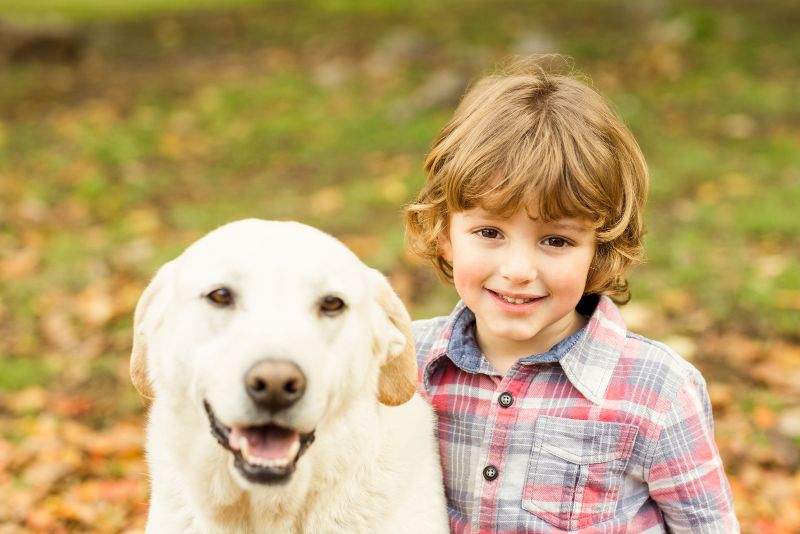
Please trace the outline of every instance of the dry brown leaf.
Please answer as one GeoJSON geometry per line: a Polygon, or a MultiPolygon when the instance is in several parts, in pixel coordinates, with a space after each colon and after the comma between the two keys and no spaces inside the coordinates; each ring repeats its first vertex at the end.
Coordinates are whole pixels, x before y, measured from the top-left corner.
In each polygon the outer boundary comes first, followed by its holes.
{"type": "Polygon", "coordinates": [[[757,427],[763,430],[771,429],[777,424],[777,417],[774,410],[768,406],[760,405],[755,407],[753,414],[753,420],[757,427]]]}
{"type": "Polygon", "coordinates": [[[72,395],[70,396],[61,394],[50,397],[47,402],[48,410],[59,416],[67,418],[74,417],[87,414],[92,410],[95,404],[95,399],[88,395],[72,395]]]}
{"type": "Polygon", "coordinates": [[[708,391],[712,406],[715,416],[719,416],[733,405],[735,401],[735,396],[733,387],[729,384],[717,382],[708,382],[708,391]]]}
{"type": "Polygon", "coordinates": [[[40,321],[40,325],[46,339],[58,352],[67,353],[78,343],[79,339],[78,331],[74,325],[68,313],[60,310],[54,310],[41,317],[40,321]]]}
{"type": "Polygon", "coordinates": [[[357,255],[362,258],[374,255],[379,251],[383,244],[383,242],[379,237],[372,235],[361,235],[349,234],[347,235],[339,236],[339,239],[357,255]]]}
{"type": "Polygon", "coordinates": [[[14,251],[0,258],[0,281],[9,281],[22,279],[30,276],[37,272],[40,266],[41,260],[41,256],[38,250],[28,249],[14,251]]]}
{"type": "Polygon", "coordinates": [[[340,187],[330,186],[318,190],[311,195],[309,199],[309,211],[315,215],[330,216],[340,212],[345,204],[345,198],[340,187]]]}
{"type": "Polygon", "coordinates": [[[45,406],[47,399],[47,393],[44,387],[38,386],[32,386],[15,392],[11,392],[3,394],[1,400],[3,406],[13,414],[22,414],[36,412],[40,412],[45,406]]]}
{"type": "Polygon", "coordinates": [[[710,356],[720,359],[733,366],[748,370],[757,369],[762,361],[769,358],[771,352],[766,348],[764,343],[745,336],[733,333],[725,336],[705,340],[704,345],[704,352],[710,356]]]}
{"type": "Polygon", "coordinates": [[[118,424],[107,430],[93,434],[89,440],[84,445],[86,451],[91,454],[103,457],[113,456],[132,457],[136,457],[140,456],[144,445],[144,436],[143,427],[139,424],[124,422],[118,424]]]}
{"type": "Polygon", "coordinates": [[[114,300],[110,289],[106,283],[101,282],[88,287],[77,296],[76,303],[76,310],[78,315],[87,326],[96,327],[106,324],[114,315],[114,300]]]}

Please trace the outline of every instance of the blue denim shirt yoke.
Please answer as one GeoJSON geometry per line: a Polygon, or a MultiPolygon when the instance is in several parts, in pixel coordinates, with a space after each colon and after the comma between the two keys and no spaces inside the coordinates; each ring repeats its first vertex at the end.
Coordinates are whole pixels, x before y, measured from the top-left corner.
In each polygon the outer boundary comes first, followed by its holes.
{"type": "MultiPolygon", "coordinates": [[[[467,372],[498,376],[501,375],[485,357],[479,347],[475,335],[475,329],[476,319],[474,313],[465,306],[454,323],[453,333],[447,349],[447,356],[461,369],[467,372]]],[[[586,326],[557,343],[546,352],[525,357],[520,359],[519,364],[528,365],[558,362],[575,344],[586,332],[586,326]]]]}

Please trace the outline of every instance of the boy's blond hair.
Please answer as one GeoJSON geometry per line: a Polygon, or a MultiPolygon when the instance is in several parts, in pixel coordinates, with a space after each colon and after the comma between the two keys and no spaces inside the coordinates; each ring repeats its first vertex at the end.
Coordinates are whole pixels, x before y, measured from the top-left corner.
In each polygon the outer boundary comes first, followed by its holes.
{"type": "Polygon", "coordinates": [[[598,248],[587,278],[586,294],[607,294],[618,303],[628,302],[630,294],[624,273],[629,266],[639,261],[642,248],[642,210],[647,195],[648,175],[643,155],[632,134],[597,92],[574,77],[551,72],[538,62],[516,62],[502,74],[485,77],[468,91],[449,122],[436,137],[424,165],[427,180],[415,202],[405,208],[407,238],[413,251],[432,261],[443,278],[452,283],[452,266],[442,256],[438,238],[449,229],[449,214],[477,207],[502,215],[510,215],[521,207],[545,220],[567,217],[583,218],[591,222],[595,230],[598,248]]]}

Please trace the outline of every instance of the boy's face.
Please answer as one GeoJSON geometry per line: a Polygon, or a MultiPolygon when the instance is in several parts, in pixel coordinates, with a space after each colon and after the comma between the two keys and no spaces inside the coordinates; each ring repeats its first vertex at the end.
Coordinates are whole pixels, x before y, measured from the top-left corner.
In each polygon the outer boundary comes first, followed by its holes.
{"type": "Polygon", "coordinates": [[[589,270],[596,248],[595,232],[585,221],[578,219],[559,219],[549,222],[531,218],[525,210],[519,210],[506,219],[477,208],[452,214],[449,223],[449,235],[444,237],[440,245],[444,258],[452,264],[454,283],[459,296],[476,316],[478,344],[488,358],[517,358],[544,352],[583,326],[585,321],[574,309],[583,294],[589,270]]]}

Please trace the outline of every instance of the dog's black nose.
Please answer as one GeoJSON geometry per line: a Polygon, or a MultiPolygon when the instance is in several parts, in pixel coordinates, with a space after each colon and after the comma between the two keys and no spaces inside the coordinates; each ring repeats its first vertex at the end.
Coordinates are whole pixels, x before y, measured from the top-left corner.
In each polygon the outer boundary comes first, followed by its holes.
{"type": "Polygon", "coordinates": [[[262,360],[254,365],[247,373],[245,377],[245,386],[248,393],[255,403],[261,407],[274,412],[284,409],[292,405],[303,396],[306,386],[305,376],[298,366],[288,361],[282,360],[262,360]]]}

